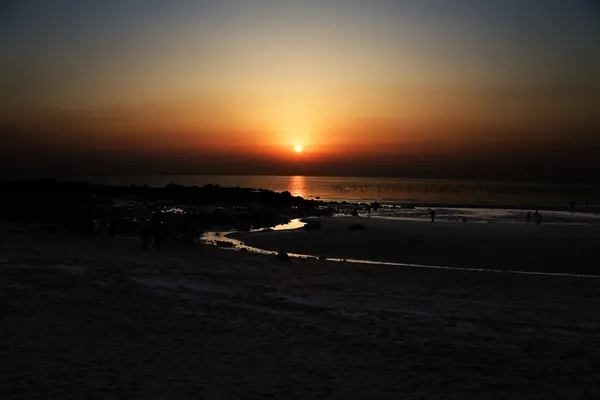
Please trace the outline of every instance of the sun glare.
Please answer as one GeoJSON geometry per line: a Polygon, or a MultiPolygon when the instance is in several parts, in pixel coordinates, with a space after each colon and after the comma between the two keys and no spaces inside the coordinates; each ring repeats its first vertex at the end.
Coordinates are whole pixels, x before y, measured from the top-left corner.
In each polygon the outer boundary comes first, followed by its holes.
{"type": "Polygon", "coordinates": [[[295,152],[297,153],[301,153],[303,151],[303,147],[300,145],[296,145],[294,148],[295,152]]]}

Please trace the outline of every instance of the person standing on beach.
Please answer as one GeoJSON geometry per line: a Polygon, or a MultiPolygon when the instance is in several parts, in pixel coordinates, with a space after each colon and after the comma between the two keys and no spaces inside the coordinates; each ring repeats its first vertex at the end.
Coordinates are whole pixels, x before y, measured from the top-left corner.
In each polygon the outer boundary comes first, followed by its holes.
{"type": "Polygon", "coordinates": [[[150,222],[146,219],[143,223],[141,229],[142,247],[143,249],[147,249],[150,242],[151,234],[151,227],[150,222]]]}
{"type": "Polygon", "coordinates": [[[526,218],[526,222],[529,223],[533,220],[532,219],[531,211],[528,211],[527,214],[526,218]]]}
{"type": "Polygon", "coordinates": [[[430,209],[430,212],[431,222],[435,222],[435,217],[436,211],[432,209],[431,211],[430,209]]]}
{"type": "Polygon", "coordinates": [[[542,219],[541,214],[540,214],[537,209],[534,214],[534,221],[536,225],[541,225],[542,219]]]}
{"type": "Polygon", "coordinates": [[[162,221],[156,220],[158,221],[155,221],[152,227],[154,248],[159,251],[161,250],[163,234],[163,230],[162,221]]]}
{"type": "Polygon", "coordinates": [[[4,220],[0,219],[0,263],[4,263],[9,262],[7,258],[3,256],[4,252],[4,245],[6,238],[6,224],[4,220]]]}
{"type": "Polygon", "coordinates": [[[107,227],[107,231],[110,237],[114,239],[115,235],[115,230],[114,221],[111,220],[106,222],[107,227]]]}

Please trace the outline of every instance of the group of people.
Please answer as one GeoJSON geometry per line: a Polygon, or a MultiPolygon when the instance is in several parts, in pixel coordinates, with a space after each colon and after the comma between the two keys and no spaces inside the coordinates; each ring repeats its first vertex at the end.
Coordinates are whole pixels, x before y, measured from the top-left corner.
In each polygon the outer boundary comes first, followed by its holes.
{"type": "Polygon", "coordinates": [[[533,216],[531,211],[530,211],[527,213],[526,220],[527,223],[531,223],[533,221],[536,225],[540,225],[542,222],[542,217],[541,213],[537,210],[533,213],[533,216]]]}
{"type": "MultiPolygon", "coordinates": [[[[160,250],[162,246],[166,232],[163,216],[161,210],[154,210],[146,206],[143,212],[143,217],[139,218],[136,227],[141,240],[143,249],[148,249],[152,243],[154,249],[160,250]]],[[[102,231],[107,232],[110,237],[114,238],[120,226],[123,229],[123,220],[118,209],[107,205],[104,210],[104,216],[103,220],[94,220],[93,216],[89,215],[84,218],[84,226],[89,227],[86,231],[92,235],[97,232],[102,231]]]]}
{"type": "Polygon", "coordinates": [[[159,218],[155,216],[146,220],[143,224],[141,229],[141,233],[142,245],[143,249],[148,249],[150,242],[152,241],[155,249],[160,251],[162,243],[164,234],[164,226],[163,221],[159,218]]]}

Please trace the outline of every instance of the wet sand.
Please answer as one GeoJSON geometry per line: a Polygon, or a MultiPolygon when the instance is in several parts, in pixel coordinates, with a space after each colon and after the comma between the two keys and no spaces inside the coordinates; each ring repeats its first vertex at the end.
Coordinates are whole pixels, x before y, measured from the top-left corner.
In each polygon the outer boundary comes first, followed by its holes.
{"type": "Polygon", "coordinates": [[[391,399],[598,398],[600,391],[597,368],[600,361],[600,287],[597,279],[384,267],[297,260],[282,263],[274,257],[223,251],[208,246],[180,247],[167,242],[162,253],[139,250],[139,243],[105,238],[87,239],[61,234],[47,234],[26,226],[20,233],[9,233],[4,249],[8,262],[0,266],[0,399],[181,399],[204,398],[391,399]]]}
{"type": "Polygon", "coordinates": [[[241,240],[247,245],[269,250],[300,254],[351,259],[382,261],[461,268],[512,270],[538,272],[600,275],[600,225],[541,224],[511,223],[436,222],[360,217],[321,218],[322,229],[309,231],[303,230],[268,232],[236,233],[230,236],[241,240]],[[352,231],[345,228],[352,223],[362,224],[366,230],[352,231]]]}

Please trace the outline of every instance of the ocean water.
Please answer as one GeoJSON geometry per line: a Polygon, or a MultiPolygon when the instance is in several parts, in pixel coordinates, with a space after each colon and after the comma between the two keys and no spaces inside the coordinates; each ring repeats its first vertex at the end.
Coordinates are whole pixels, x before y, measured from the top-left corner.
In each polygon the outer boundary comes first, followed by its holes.
{"type": "Polygon", "coordinates": [[[370,202],[377,201],[384,204],[401,204],[424,205],[428,204],[469,206],[521,208],[550,207],[570,208],[570,203],[575,201],[575,210],[583,211],[600,207],[600,184],[564,184],[525,182],[497,182],[462,180],[440,180],[393,178],[335,177],[290,176],[242,175],[140,175],[130,176],[84,177],[68,179],[116,185],[146,185],[154,187],[162,187],[170,183],[192,186],[203,186],[209,184],[216,184],[226,187],[235,187],[262,188],[279,192],[288,191],[293,195],[309,199],[317,199],[329,201],[370,202]]]}

